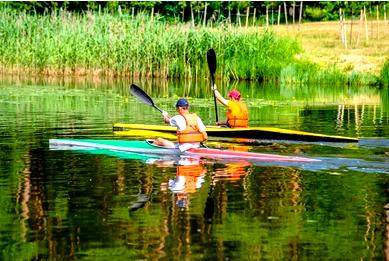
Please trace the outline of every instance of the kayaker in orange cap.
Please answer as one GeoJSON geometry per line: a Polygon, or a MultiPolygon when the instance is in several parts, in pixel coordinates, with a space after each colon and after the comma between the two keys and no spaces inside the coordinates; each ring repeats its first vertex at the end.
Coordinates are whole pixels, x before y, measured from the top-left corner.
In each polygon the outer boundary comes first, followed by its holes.
{"type": "Polygon", "coordinates": [[[221,95],[217,89],[215,83],[212,88],[218,101],[222,104],[227,107],[227,117],[226,122],[218,123],[216,124],[221,125],[225,125],[231,128],[238,127],[248,127],[248,112],[247,107],[245,103],[241,102],[241,97],[240,92],[235,89],[231,90],[228,94],[229,100],[227,100],[221,95]]]}
{"type": "Polygon", "coordinates": [[[194,113],[189,113],[189,104],[187,100],[182,98],[177,101],[176,106],[176,110],[179,114],[172,117],[169,116],[167,112],[163,111],[164,122],[171,125],[177,127],[177,133],[178,143],[176,144],[168,140],[161,138],[156,139],[154,142],[155,145],[163,146],[171,148],[178,148],[182,151],[186,151],[187,149],[200,147],[201,142],[205,141],[208,137],[206,132],[206,128],[201,119],[194,113]]]}

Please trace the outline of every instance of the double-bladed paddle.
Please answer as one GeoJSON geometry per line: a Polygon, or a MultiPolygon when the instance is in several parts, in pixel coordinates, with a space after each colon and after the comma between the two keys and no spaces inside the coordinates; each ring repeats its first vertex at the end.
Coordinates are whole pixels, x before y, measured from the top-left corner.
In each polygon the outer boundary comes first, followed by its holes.
{"type": "Polygon", "coordinates": [[[156,109],[161,113],[162,113],[163,115],[164,111],[157,107],[151,97],[146,93],[139,87],[134,84],[131,84],[130,88],[130,92],[140,100],[144,103],[156,109]]]}
{"type": "MultiPolygon", "coordinates": [[[[213,87],[214,83],[214,75],[216,71],[216,56],[215,52],[212,48],[208,50],[207,55],[207,60],[210,73],[211,77],[211,88],[213,87]]],[[[218,116],[217,105],[217,101],[215,93],[215,91],[213,91],[214,97],[214,102],[216,118],[216,124],[218,121],[218,116]]]]}

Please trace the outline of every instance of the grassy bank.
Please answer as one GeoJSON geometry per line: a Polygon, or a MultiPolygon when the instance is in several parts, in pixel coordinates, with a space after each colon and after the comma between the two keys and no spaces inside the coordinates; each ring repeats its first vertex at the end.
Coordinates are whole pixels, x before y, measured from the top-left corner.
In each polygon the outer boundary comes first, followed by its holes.
{"type": "Polygon", "coordinates": [[[389,86],[389,59],[387,59],[384,65],[382,71],[381,69],[381,74],[380,76],[382,85],[389,86]]]}
{"type": "Polygon", "coordinates": [[[125,14],[112,16],[106,13],[88,13],[84,15],[77,15],[66,12],[53,13],[45,16],[29,15],[4,10],[0,12],[0,27],[3,43],[0,47],[0,65],[3,72],[61,75],[91,75],[175,78],[205,78],[208,74],[205,53],[210,48],[214,48],[218,57],[218,65],[217,76],[226,79],[239,80],[279,81],[285,83],[329,83],[374,84],[379,81],[373,74],[361,72],[346,72],[335,66],[324,66],[308,56],[301,55],[304,51],[300,39],[272,29],[262,27],[245,29],[224,24],[212,27],[200,27],[192,28],[187,24],[170,25],[158,20],[158,16],[138,15],[134,17],[125,14]]]}
{"type": "Polygon", "coordinates": [[[295,57],[300,61],[309,61],[314,63],[317,67],[309,68],[309,71],[314,71],[319,67],[322,77],[336,78],[352,84],[368,84],[377,85],[383,81],[384,67],[385,60],[389,59],[389,46],[387,43],[389,40],[389,26],[382,20],[368,20],[367,27],[363,26],[358,19],[354,18],[354,20],[347,19],[346,25],[347,47],[342,43],[341,39],[339,22],[321,22],[298,24],[286,26],[286,25],[272,27],[274,33],[281,36],[292,35],[299,43],[303,51],[295,57]]]}

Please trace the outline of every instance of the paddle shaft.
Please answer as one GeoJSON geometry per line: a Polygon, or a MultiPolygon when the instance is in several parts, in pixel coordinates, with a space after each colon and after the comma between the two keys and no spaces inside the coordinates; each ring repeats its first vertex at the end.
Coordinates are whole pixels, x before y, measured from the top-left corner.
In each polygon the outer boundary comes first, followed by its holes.
{"type": "MultiPolygon", "coordinates": [[[[215,95],[215,90],[213,90],[214,102],[215,109],[216,119],[216,123],[218,123],[219,122],[218,117],[217,102],[216,93],[215,95]]],[[[214,84],[214,75],[211,76],[212,82],[212,87],[214,84]]]]}

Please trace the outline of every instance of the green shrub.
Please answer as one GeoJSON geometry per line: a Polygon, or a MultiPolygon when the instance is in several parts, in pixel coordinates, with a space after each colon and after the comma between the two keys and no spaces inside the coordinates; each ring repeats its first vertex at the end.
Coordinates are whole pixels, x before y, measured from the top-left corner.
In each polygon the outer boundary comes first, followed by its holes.
{"type": "Polygon", "coordinates": [[[389,86],[389,57],[384,64],[384,65],[381,71],[380,76],[381,83],[386,86],[389,86]]]}

